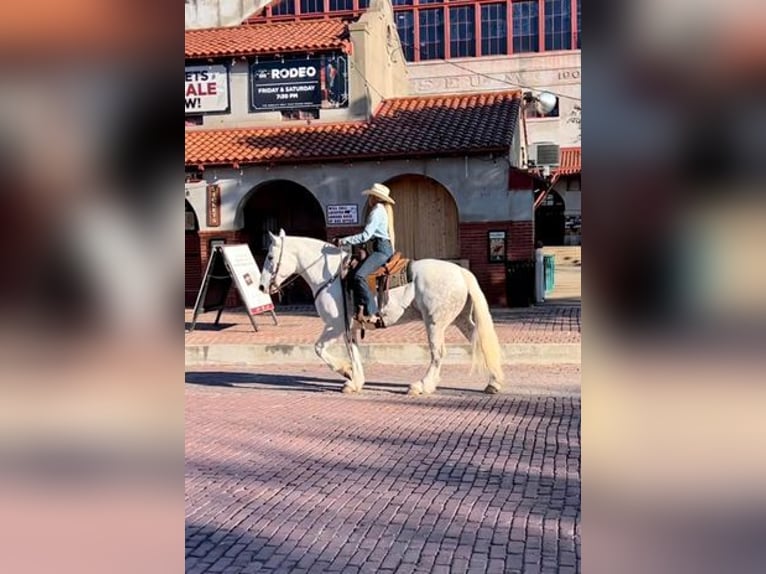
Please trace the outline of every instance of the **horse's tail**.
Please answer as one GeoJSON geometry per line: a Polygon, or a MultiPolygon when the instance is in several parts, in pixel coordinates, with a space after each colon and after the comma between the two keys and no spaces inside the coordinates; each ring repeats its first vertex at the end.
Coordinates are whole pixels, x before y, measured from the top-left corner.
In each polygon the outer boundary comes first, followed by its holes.
{"type": "Polygon", "coordinates": [[[472,314],[475,325],[472,335],[472,370],[478,368],[485,372],[489,372],[498,385],[502,385],[504,377],[502,370],[502,354],[500,344],[493,323],[486,298],[481,290],[475,277],[469,270],[461,269],[468,288],[472,304],[472,314]]]}

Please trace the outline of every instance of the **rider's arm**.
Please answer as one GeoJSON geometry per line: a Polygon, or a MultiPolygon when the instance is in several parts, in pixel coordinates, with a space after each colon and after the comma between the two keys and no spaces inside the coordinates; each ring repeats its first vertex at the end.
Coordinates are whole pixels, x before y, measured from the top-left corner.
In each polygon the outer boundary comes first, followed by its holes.
{"type": "Polygon", "coordinates": [[[366,225],[362,232],[340,239],[339,242],[342,245],[354,245],[364,243],[374,236],[375,231],[382,229],[387,229],[386,216],[385,210],[377,206],[371,211],[366,225]]]}

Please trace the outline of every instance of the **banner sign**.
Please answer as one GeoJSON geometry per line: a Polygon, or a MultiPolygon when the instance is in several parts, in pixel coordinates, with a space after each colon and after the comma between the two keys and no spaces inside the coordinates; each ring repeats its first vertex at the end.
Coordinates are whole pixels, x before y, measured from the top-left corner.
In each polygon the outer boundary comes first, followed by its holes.
{"type": "Polygon", "coordinates": [[[229,110],[229,84],[228,69],[223,65],[211,65],[207,66],[185,67],[185,114],[195,114],[209,112],[219,112],[229,110]]]}
{"type": "Polygon", "coordinates": [[[358,206],[355,204],[343,204],[339,205],[327,205],[327,225],[349,225],[358,224],[358,206]]]}
{"type": "Polygon", "coordinates": [[[309,59],[282,62],[278,61],[254,63],[251,70],[252,88],[252,105],[254,109],[267,109],[320,107],[322,98],[320,79],[321,59],[309,59]]]}

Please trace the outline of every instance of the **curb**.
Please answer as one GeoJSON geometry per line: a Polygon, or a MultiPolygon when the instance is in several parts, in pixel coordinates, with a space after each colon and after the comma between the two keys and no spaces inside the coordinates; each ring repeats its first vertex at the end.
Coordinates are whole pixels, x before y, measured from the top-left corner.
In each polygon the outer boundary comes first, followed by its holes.
{"type": "MultiPolygon", "coordinates": [[[[218,345],[186,345],[185,350],[185,366],[234,365],[294,364],[309,363],[320,361],[315,352],[313,345],[305,344],[293,345],[287,344],[237,345],[216,344],[218,345]]],[[[581,362],[581,345],[572,343],[560,344],[501,344],[504,363],[525,364],[569,364],[581,362]]],[[[430,351],[426,345],[410,344],[378,344],[360,346],[362,361],[389,364],[424,364],[430,362],[430,351]]],[[[471,362],[471,345],[448,345],[444,364],[463,364],[471,362]]],[[[334,344],[329,350],[339,355],[343,352],[340,346],[334,344]]]]}

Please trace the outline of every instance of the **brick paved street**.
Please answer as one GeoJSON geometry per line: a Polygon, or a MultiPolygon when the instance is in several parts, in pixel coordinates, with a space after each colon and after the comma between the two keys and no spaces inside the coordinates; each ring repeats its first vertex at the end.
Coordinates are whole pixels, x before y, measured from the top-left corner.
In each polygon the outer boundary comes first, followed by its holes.
{"type": "Polygon", "coordinates": [[[484,572],[564,573],[580,571],[580,428],[579,369],[578,365],[538,366],[506,365],[508,382],[502,395],[483,395],[484,381],[469,376],[467,366],[446,365],[443,384],[434,396],[414,398],[404,395],[408,383],[422,375],[425,366],[369,365],[367,390],[357,397],[340,394],[342,379],[321,365],[261,366],[256,372],[239,369],[188,370],[186,390],[186,541],[187,573],[313,572],[424,572],[435,573],[484,572]]]}
{"type": "MultiPolygon", "coordinates": [[[[278,312],[279,325],[275,326],[269,314],[257,316],[259,332],[254,332],[243,310],[238,312],[228,311],[224,312],[219,326],[213,325],[216,313],[202,314],[194,331],[185,335],[186,345],[235,344],[313,344],[324,327],[313,307],[286,309],[278,312]]],[[[518,309],[498,308],[492,309],[493,320],[501,343],[581,343],[580,304],[562,305],[548,305],[518,309]]],[[[393,325],[383,330],[369,331],[363,344],[387,343],[412,343],[425,344],[427,340],[422,320],[393,325]]],[[[455,326],[449,326],[446,335],[447,344],[467,342],[455,326]]],[[[187,330],[192,318],[192,310],[186,309],[185,316],[187,330]]]]}

